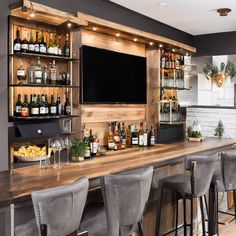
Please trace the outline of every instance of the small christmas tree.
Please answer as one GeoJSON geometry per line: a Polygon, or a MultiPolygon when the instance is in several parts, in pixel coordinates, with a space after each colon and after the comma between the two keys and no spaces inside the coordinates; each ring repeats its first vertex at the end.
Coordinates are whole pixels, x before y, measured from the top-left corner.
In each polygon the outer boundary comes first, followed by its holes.
{"type": "Polygon", "coordinates": [[[220,138],[222,138],[224,133],[224,126],[222,121],[220,119],[218,123],[218,124],[215,130],[215,134],[214,135],[220,138]]]}

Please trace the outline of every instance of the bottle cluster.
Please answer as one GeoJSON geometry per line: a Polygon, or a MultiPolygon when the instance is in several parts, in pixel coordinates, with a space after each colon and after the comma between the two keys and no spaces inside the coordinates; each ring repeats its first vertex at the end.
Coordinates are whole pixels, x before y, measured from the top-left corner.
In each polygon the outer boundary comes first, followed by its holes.
{"type": "Polygon", "coordinates": [[[31,61],[30,65],[28,69],[28,74],[26,71],[21,60],[20,65],[16,72],[17,80],[18,78],[20,84],[23,84],[23,80],[24,81],[28,79],[28,84],[36,84],[40,85],[44,84],[45,85],[49,84],[56,85],[70,85],[70,73],[66,72],[58,73],[55,60],[53,60],[51,64],[50,62],[50,66],[49,70],[47,65],[42,65],[40,58],[39,56],[35,62],[31,61]]]}
{"type": "Polygon", "coordinates": [[[61,99],[59,95],[58,94],[57,99],[56,103],[54,100],[54,96],[52,94],[51,96],[51,100],[49,104],[47,95],[43,94],[42,95],[38,94],[31,94],[31,97],[29,102],[28,100],[28,96],[24,94],[24,98],[23,102],[20,94],[18,94],[18,98],[16,103],[15,106],[15,110],[14,115],[18,117],[27,117],[48,116],[56,116],[67,115],[71,115],[71,105],[70,105],[68,93],[66,93],[65,96],[66,97],[64,105],[61,103],[61,99]]]}
{"type": "Polygon", "coordinates": [[[13,44],[14,52],[15,53],[23,52],[24,53],[48,54],[51,55],[69,57],[70,57],[70,49],[69,34],[66,34],[65,41],[65,43],[62,47],[62,37],[60,34],[58,37],[56,33],[50,33],[49,42],[47,45],[47,38],[45,41],[45,35],[43,31],[41,31],[41,35],[39,37],[39,31],[37,31],[35,36],[34,38],[33,31],[30,31],[30,35],[28,40],[28,30],[25,29],[23,33],[23,39],[20,38],[21,33],[18,27],[16,30],[16,37],[13,44]]]}

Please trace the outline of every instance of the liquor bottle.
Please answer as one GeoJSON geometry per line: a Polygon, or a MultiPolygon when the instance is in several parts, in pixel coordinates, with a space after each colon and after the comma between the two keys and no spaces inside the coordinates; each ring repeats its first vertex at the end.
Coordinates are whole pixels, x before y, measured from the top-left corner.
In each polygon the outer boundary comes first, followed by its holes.
{"type": "Polygon", "coordinates": [[[138,145],[140,146],[144,146],[144,133],[143,128],[143,124],[141,121],[140,125],[140,129],[138,133],[138,145]]]}
{"type": "Polygon", "coordinates": [[[53,50],[53,54],[58,55],[58,47],[57,40],[57,36],[58,35],[54,34],[54,39],[53,50]]]}
{"type": "Polygon", "coordinates": [[[112,133],[111,123],[109,123],[108,139],[108,148],[109,150],[113,150],[115,145],[113,131],[112,133]]]}
{"type": "Polygon", "coordinates": [[[14,53],[19,53],[21,50],[21,42],[22,44],[20,37],[20,31],[17,27],[16,33],[16,37],[14,41],[14,53]]]}
{"type": "Polygon", "coordinates": [[[39,53],[40,51],[40,43],[38,37],[39,32],[37,30],[36,35],[36,39],[34,43],[34,47],[35,53],[39,53]]]}
{"type": "Polygon", "coordinates": [[[69,34],[66,34],[66,37],[64,49],[64,56],[66,57],[70,57],[70,45],[69,38],[69,34]]]}
{"type": "Polygon", "coordinates": [[[39,108],[39,115],[41,116],[45,116],[45,105],[44,101],[45,101],[44,95],[41,95],[41,99],[40,100],[40,95],[38,95],[38,99],[37,97],[39,108]]]}
{"type": "Polygon", "coordinates": [[[52,84],[56,84],[57,80],[57,73],[56,68],[55,61],[54,59],[52,65],[51,63],[50,72],[50,83],[52,84]]]}
{"type": "Polygon", "coordinates": [[[46,42],[44,40],[44,32],[42,32],[41,35],[40,43],[39,48],[41,54],[46,54],[46,42]]]}
{"type": "Polygon", "coordinates": [[[22,117],[28,117],[29,115],[29,108],[28,99],[27,95],[24,95],[24,102],[22,103],[21,114],[22,117]]]}
{"type": "Polygon", "coordinates": [[[61,56],[63,55],[62,49],[63,51],[61,41],[61,36],[59,36],[58,39],[58,55],[61,56]]]}
{"type": "Polygon", "coordinates": [[[37,100],[37,98],[36,94],[34,94],[31,99],[30,108],[30,115],[33,116],[38,116],[39,114],[39,106],[37,100]]]}
{"type": "Polygon", "coordinates": [[[57,114],[57,110],[56,103],[54,101],[54,97],[52,94],[51,96],[50,111],[50,115],[52,115],[53,116],[57,114]]]}
{"type": "Polygon", "coordinates": [[[161,68],[165,68],[165,64],[166,60],[164,50],[163,48],[161,51],[161,68]]]}
{"type": "Polygon", "coordinates": [[[48,70],[47,65],[44,65],[44,68],[42,76],[42,83],[44,84],[48,84],[49,80],[48,70]]]}
{"type": "Polygon", "coordinates": [[[65,96],[66,96],[66,100],[64,106],[64,115],[71,115],[71,105],[70,105],[68,93],[66,93],[65,96]]]}
{"type": "Polygon", "coordinates": [[[115,145],[114,149],[116,150],[120,148],[120,137],[119,133],[118,122],[115,123],[114,137],[114,141],[115,145]]]}
{"type": "Polygon", "coordinates": [[[144,147],[148,146],[148,131],[146,127],[146,122],[144,122],[144,127],[143,140],[143,146],[146,146],[144,147]]]}
{"type": "Polygon", "coordinates": [[[35,46],[33,38],[33,34],[31,30],[30,32],[30,36],[28,50],[30,53],[34,53],[35,51],[35,46]]]}
{"type": "Polygon", "coordinates": [[[36,84],[42,84],[42,68],[41,64],[40,57],[38,57],[35,65],[34,78],[36,84]]]}
{"type": "Polygon", "coordinates": [[[97,143],[92,133],[92,129],[90,129],[90,134],[89,138],[90,144],[91,156],[95,156],[97,153],[97,143]]]}
{"type": "Polygon", "coordinates": [[[121,138],[121,148],[124,149],[126,148],[126,134],[125,127],[124,123],[122,123],[121,138]]]}
{"type": "Polygon", "coordinates": [[[42,101],[45,103],[45,116],[48,116],[49,114],[49,107],[47,95],[45,95],[44,99],[46,100],[42,101]]]}
{"type": "Polygon", "coordinates": [[[47,49],[47,53],[49,54],[53,54],[54,53],[53,40],[53,35],[54,34],[50,33],[49,44],[47,49]]]}
{"type": "Polygon", "coordinates": [[[15,116],[21,116],[22,103],[21,99],[21,95],[19,94],[18,93],[18,98],[16,103],[15,106],[15,116]]]}
{"type": "Polygon", "coordinates": [[[139,142],[137,141],[139,141],[138,138],[138,134],[137,129],[135,124],[134,127],[134,128],[131,134],[131,145],[137,146],[139,142]]]}
{"type": "Polygon", "coordinates": [[[20,84],[24,83],[23,82],[26,78],[25,69],[24,69],[22,61],[21,60],[19,68],[17,70],[17,79],[18,79],[20,84]]]}
{"type": "Polygon", "coordinates": [[[151,129],[149,133],[149,146],[154,146],[155,144],[155,136],[153,126],[151,126],[151,129]]]}
{"type": "Polygon", "coordinates": [[[62,116],[62,106],[61,102],[60,95],[57,96],[56,109],[56,114],[60,116],[61,114],[62,116]]]}
{"type": "Polygon", "coordinates": [[[126,134],[126,147],[129,147],[131,144],[131,138],[130,125],[127,127],[126,134]]]}
{"type": "Polygon", "coordinates": [[[175,67],[176,69],[180,69],[180,56],[178,55],[176,55],[175,62],[175,67]]]}
{"type": "Polygon", "coordinates": [[[21,43],[21,50],[22,52],[27,53],[29,48],[29,46],[28,48],[29,44],[27,38],[27,34],[28,34],[27,30],[24,30],[23,39],[21,43]]]}
{"type": "Polygon", "coordinates": [[[31,60],[30,65],[28,71],[28,78],[29,84],[34,84],[35,83],[34,76],[34,66],[32,61],[31,60]]]}
{"type": "Polygon", "coordinates": [[[84,134],[83,137],[84,135],[83,141],[85,145],[86,143],[86,151],[84,155],[85,160],[86,159],[90,159],[91,157],[91,149],[90,149],[91,147],[89,137],[88,132],[85,128],[84,130],[84,134]]]}

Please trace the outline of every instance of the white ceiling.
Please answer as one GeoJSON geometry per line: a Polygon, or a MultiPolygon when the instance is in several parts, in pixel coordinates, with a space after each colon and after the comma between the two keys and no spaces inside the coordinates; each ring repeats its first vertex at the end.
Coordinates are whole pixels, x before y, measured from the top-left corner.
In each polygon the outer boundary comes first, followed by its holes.
{"type": "Polygon", "coordinates": [[[196,35],[232,31],[236,31],[236,0],[111,0],[114,2],[125,7],[142,14],[169,25],[191,34],[196,35]],[[216,11],[216,9],[225,7],[233,10],[227,17],[220,17],[216,11]],[[168,6],[162,8],[158,7],[158,3],[163,2],[168,4],[168,6]]]}

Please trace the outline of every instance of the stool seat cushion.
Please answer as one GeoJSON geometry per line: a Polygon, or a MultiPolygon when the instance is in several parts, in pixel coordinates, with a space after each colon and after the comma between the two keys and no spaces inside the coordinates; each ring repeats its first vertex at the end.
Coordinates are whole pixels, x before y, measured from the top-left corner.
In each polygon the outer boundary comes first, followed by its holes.
{"type": "Polygon", "coordinates": [[[15,228],[15,236],[38,236],[39,234],[36,222],[36,219],[33,219],[24,224],[20,225],[15,228]]]}
{"type": "Polygon", "coordinates": [[[165,188],[168,189],[175,191],[177,191],[181,193],[191,194],[191,188],[190,177],[189,175],[179,174],[177,175],[175,175],[167,177],[163,179],[159,182],[161,188],[165,188]]]}

